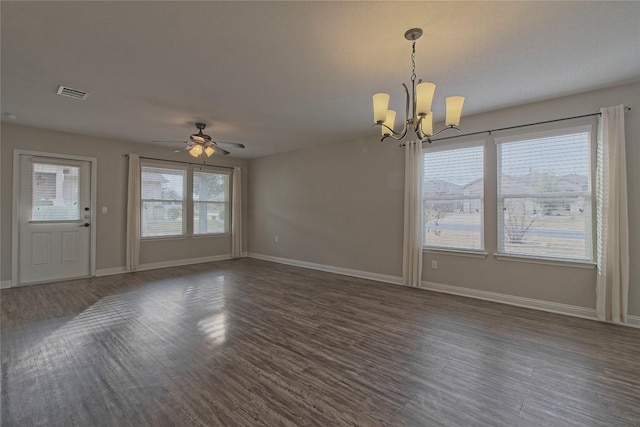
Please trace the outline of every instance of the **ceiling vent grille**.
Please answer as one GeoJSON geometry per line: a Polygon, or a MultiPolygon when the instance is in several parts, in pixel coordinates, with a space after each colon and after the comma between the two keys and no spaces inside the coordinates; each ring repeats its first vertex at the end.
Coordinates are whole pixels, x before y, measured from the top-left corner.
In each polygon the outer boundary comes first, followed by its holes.
{"type": "Polygon", "coordinates": [[[60,85],[57,91],[57,94],[60,95],[70,97],[76,99],[82,100],[86,99],[89,93],[81,90],[68,87],[60,85]]]}

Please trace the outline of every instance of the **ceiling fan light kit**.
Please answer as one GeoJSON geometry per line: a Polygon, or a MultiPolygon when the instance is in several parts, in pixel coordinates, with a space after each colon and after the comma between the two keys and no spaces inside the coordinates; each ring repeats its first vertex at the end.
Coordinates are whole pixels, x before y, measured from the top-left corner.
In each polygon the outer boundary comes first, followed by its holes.
{"type": "Polygon", "coordinates": [[[380,126],[382,137],[381,141],[389,137],[398,140],[405,138],[409,129],[413,130],[420,140],[431,142],[430,138],[448,129],[453,129],[460,131],[459,125],[465,97],[459,96],[446,97],[446,116],[445,123],[446,127],[434,133],[433,128],[433,116],[431,108],[436,87],[435,83],[419,80],[416,84],[415,63],[415,48],[416,40],[420,38],[423,33],[421,28],[414,28],[405,32],[405,39],[412,41],[412,66],[411,83],[412,89],[410,94],[408,87],[403,83],[406,97],[405,114],[403,129],[397,133],[394,129],[395,125],[396,112],[388,108],[390,97],[387,93],[377,93],[373,95],[373,106],[374,126],[380,126]]]}
{"type": "Polygon", "coordinates": [[[204,153],[208,158],[215,153],[217,144],[213,141],[209,135],[205,135],[203,131],[207,125],[203,123],[196,123],[196,127],[199,131],[199,132],[190,136],[190,140],[191,148],[187,151],[192,157],[196,158],[200,157],[204,153]]]}
{"type": "MultiPolygon", "coordinates": [[[[210,157],[216,153],[219,152],[226,156],[231,153],[217,145],[221,144],[229,145],[231,146],[244,149],[245,145],[244,144],[229,142],[216,142],[212,140],[211,136],[204,134],[203,131],[206,127],[206,124],[202,123],[195,123],[196,128],[198,129],[198,133],[190,135],[189,140],[184,143],[188,144],[184,148],[173,151],[176,152],[187,151],[192,157],[197,158],[203,155],[210,157]]],[[[179,141],[163,141],[166,142],[181,142],[179,141]]]]}

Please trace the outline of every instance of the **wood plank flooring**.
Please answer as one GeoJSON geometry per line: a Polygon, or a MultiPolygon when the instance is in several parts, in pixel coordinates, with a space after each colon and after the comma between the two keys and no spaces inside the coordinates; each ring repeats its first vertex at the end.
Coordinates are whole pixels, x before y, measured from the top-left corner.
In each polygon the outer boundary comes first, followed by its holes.
{"type": "Polygon", "coordinates": [[[1,291],[2,426],[557,426],[640,426],[640,330],[465,298],[380,283],[250,259],[243,259],[6,290],[1,291]]]}

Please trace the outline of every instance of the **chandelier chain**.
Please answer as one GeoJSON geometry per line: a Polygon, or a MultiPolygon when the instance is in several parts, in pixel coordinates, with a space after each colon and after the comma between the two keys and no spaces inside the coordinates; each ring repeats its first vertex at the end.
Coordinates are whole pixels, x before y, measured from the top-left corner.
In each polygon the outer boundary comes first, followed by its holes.
{"type": "Polygon", "coordinates": [[[411,81],[414,82],[415,82],[416,78],[415,69],[415,45],[416,43],[414,39],[412,42],[412,54],[411,58],[412,62],[412,70],[411,81]]]}

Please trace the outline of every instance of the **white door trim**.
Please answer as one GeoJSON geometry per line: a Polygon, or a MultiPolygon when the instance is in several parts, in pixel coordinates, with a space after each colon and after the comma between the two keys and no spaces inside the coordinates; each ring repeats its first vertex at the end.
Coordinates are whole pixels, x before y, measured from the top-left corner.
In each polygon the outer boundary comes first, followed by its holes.
{"type": "Polygon", "coordinates": [[[91,211],[90,254],[90,275],[95,277],[96,265],[96,230],[97,216],[96,212],[97,188],[97,158],[64,154],[25,150],[17,149],[13,149],[13,170],[12,193],[12,248],[11,259],[12,270],[11,287],[19,285],[18,246],[19,242],[18,227],[19,223],[18,218],[18,208],[20,176],[20,156],[24,155],[65,159],[85,161],[90,163],[91,167],[90,175],[91,177],[91,192],[90,201],[91,211]]]}

